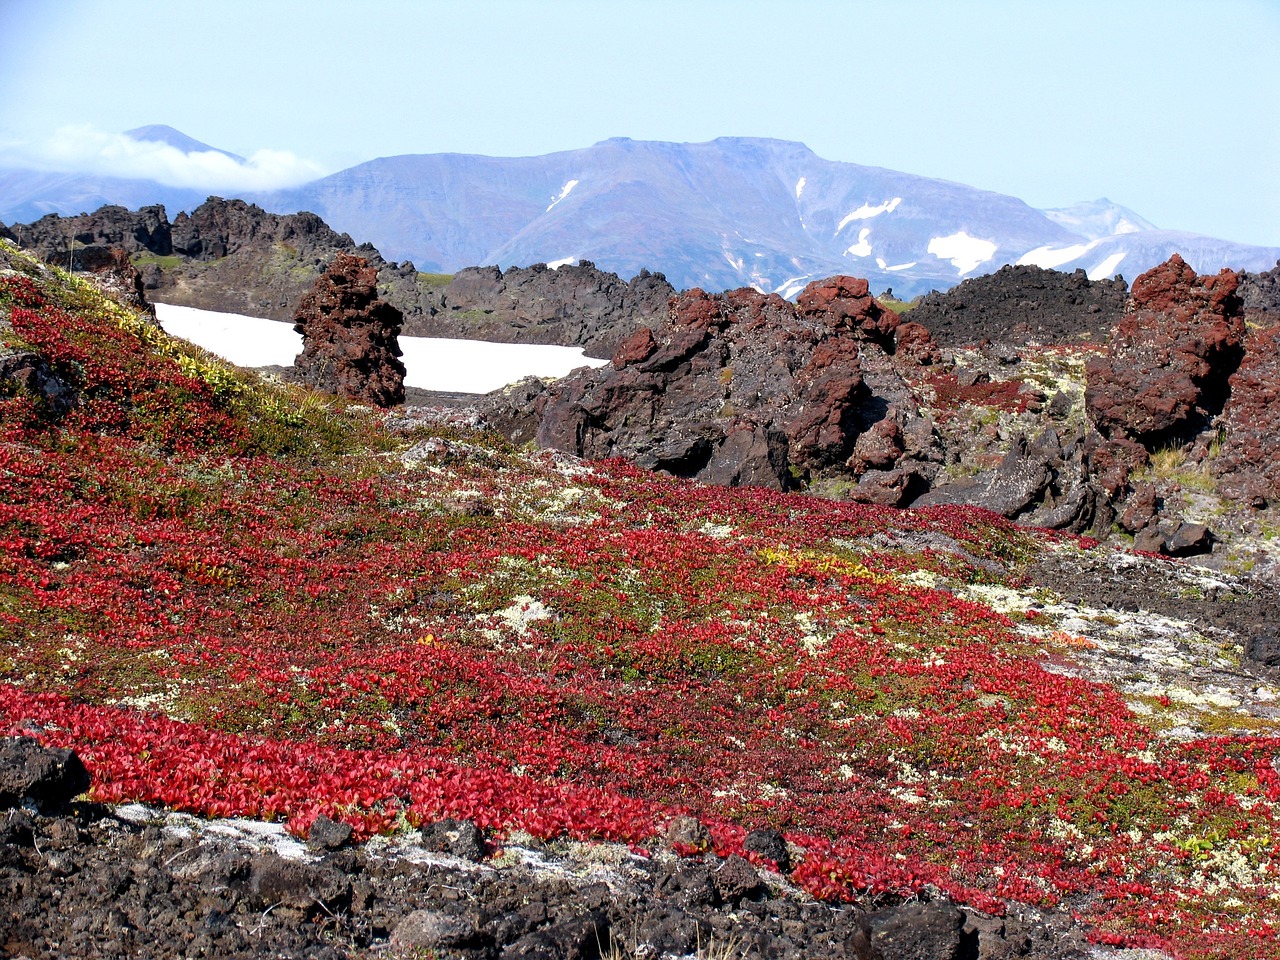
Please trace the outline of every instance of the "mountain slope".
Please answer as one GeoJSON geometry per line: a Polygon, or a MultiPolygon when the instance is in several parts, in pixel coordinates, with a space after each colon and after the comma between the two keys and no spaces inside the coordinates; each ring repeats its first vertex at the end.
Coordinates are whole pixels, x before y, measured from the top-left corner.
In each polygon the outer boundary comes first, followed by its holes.
{"type": "MultiPolygon", "coordinates": [[[[1084,270],[1097,279],[1122,271],[1131,278],[1178,252],[1199,272],[1215,272],[1223,266],[1263,272],[1280,259],[1280,249],[1161,231],[1127,208],[1103,200],[1040,212],[1014,197],[908,173],[821,159],[801,143],[757,138],[721,138],[703,144],[612,139],[587,148],[534,157],[502,158],[456,154],[407,155],[373,160],[291,189],[241,194],[273,213],[312,211],[338,230],[371,242],[391,260],[411,260],[423,271],[452,272],[469,265],[521,266],[583,258],[626,277],[645,269],[662,271],[676,286],[720,290],[747,285],[792,296],[810,279],[843,273],[866,277],[875,291],[890,287],[901,297],[948,287],[1014,262],[1084,270]]],[[[0,170],[0,221],[33,220],[48,212],[74,213],[110,202],[133,206],[162,202],[171,210],[192,209],[205,197],[151,183],[0,170]]],[[[189,150],[213,149],[165,126],[139,128],[132,133],[189,150]]]]}

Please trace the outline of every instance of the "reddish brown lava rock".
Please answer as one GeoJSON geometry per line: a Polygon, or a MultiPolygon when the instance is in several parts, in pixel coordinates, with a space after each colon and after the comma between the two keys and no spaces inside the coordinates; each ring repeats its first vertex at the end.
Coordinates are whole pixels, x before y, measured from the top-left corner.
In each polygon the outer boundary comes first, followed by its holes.
{"type": "Polygon", "coordinates": [[[1091,360],[1087,366],[1086,408],[1097,426],[1105,434],[1132,437],[1148,446],[1197,429],[1220,408],[1227,394],[1227,380],[1240,360],[1245,330],[1237,290],[1238,274],[1225,269],[1216,275],[1200,276],[1176,254],[1170,260],[1141,275],[1134,283],[1129,307],[1113,333],[1106,356],[1091,360]]]}
{"type": "Polygon", "coordinates": [[[1277,454],[1277,440],[1280,436],[1280,325],[1250,331],[1245,343],[1245,357],[1230,379],[1230,398],[1223,412],[1224,435],[1220,453],[1214,463],[1214,470],[1226,483],[1228,491],[1249,500],[1280,498],[1280,458],[1277,454]]]}
{"type": "Polygon", "coordinates": [[[641,362],[645,360],[654,353],[657,348],[657,343],[650,328],[642,327],[637,330],[623,342],[613,356],[612,361],[615,368],[622,369],[629,365],[641,362]]]}
{"type": "Polygon", "coordinates": [[[799,410],[785,428],[793,449],[792,460],[802,467],[817,469],[840,462],[847,458],[858,432],[858,406],[870,396],[861,374],[857,341],[842,338],[827,340],[817,345],[808,362],[795,376],[795,389],[800,402],[799,410]]]}
{"type": "MultiPolygon", "coordinates": [[[[848,284],[828,284],[848,296],[824,299],[827,306],[804,315],[784,298],[746,288],[713,295],[694,289],[670,299],[668,321],[660,328],[631,335],[606,367],[577,371],[524,402],[537,422],[528,432],[541,444],[588,457],[624,456],[641,466],[726,485],[750,484],[786,489],[799,476],[827,471],[842,474],[858,434],[882,415],[863,380],[859,352],[881,347],[865,343],[862,326],[843,322],[849,317],[875,317],[879,309],[868,296],[857,307],[848,284]]],[[[890,363],[881,377],[889,383],[894,375],[890,363]]]]}
{"type": "Polygon", "coordinates": [[[894,332],[895,350],[897,356],[921,366],[927,366],[940,362],[942,358],[941,351],[926,326],[915,322],[906,322],[898,325],[894,332]]]}
{"type": "Polygon", "coordinates": [[[898,315],[884,307],[869,294],[868,282],[864,279],[841,275],[810,283],[797,298],[796,306],[799,316],[822,319],[836,331],[857,333],[888,348],[893,349],[893,335],[899,324],[898,315]]]}
{"type": "Polygon", "coordinates": [[[379,298],[377,290],[377,269],[363,258],[343,253],[338,255],[302,302],[294,318],[296,330],[303,335],[303,350],[294,361],[298,378],[312,386],[358,401],[384,407],[403,403],[405,371],[398,342],[403,317],[399,310],[379,298]]]}

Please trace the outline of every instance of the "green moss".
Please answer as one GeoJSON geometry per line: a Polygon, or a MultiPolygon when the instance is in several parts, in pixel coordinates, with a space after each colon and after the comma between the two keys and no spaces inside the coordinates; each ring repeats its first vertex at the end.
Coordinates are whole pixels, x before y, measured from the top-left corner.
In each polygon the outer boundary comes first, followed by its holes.
{"type": "Polygon", "coordinates": [[[446,286],[453,280],[453,274],[419,272],[417,275],[417,282],[421,285],[431,288],[440,288],[446,286]]]}
{"type": "Polygon", "coordinates": [[[139,252],[130,257],[131,263],[140,268],[145,266],[154,265],[165,271],[176,269],[183,263],[183,257],[176,255],[163,256],[148,252],[139,252]]]}

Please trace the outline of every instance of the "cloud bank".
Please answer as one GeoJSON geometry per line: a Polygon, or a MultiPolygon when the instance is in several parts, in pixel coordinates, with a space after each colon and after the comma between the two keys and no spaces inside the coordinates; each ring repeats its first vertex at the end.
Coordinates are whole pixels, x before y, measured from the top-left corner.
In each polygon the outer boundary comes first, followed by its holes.
{"type": "Polygon", "coordinates": [[[167,186],[226,191],[267,190],[295,186],[317,178],[328,172],[315,163],[287,151],[261,150],[243,161],[215,150],[188,153],[163,142],[136,140],[125,134],[103,132],[89,125],[61,127],[44,141],[7,145],[0,154],[0,161],[7,165],[65,172],[154,180],[167,186]]]}

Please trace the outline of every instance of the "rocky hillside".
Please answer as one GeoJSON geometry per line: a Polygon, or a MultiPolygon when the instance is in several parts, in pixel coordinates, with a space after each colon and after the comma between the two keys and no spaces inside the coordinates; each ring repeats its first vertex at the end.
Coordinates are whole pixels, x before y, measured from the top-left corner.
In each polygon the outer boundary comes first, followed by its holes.
{"type": "Polygon", "coordinates": [[[131,210],[111,205],[78,217],[45,216],[35,223],[15,225],[6,235],[52,264],[83,270],[115,249],[123,249],[137,266],[152,298],[162,302],[289,321],[324,269],[341,253],[360,255],[377,268],[380,293],[403,314],[406,335],[584,346],[592,356],[609,356],[637,326],[664,316],[668,298],[675,292],[662,276],[643,270],[629,283],[586,262],[552,269],[540,264],[504,272],[495,267],[468,268],[452,276],[419,273],[411,263],[388,264],[374,248],[333,231],[315,214],[274,215],[244,201],[211,198],[188,214],[182,211],[171,224],[162,205],[131,210]]]}
{"type": "MultiPolygon", "coordinates": [[[[0,840],[0,943],[27,956],[88,955],[358,957],[446,954],[471,957],[722,956],[905,960],[922,957],[1101,958],[1127,946],[1129,960],[1276,957],[1280,734],[1272,584],[1017,526],[987,511],[947,505],[905,510],[750,488],[713,487],[609,462],[519,449],[464,422],[360,407],[263,380],[167,338],[136,312],[0,243],[0,731],[77,754],[91,780],[87,797],[73,801],[29,774],[58,765],[23,740],[0,749],[0,798],[9,806],[0,840]],[[268,852],[287,835],[313,844],[268,852]]],[[[619,374],[666,356],[691,367],[733,326],[784,318],[793,337],[778,356],[805,360],[793,380],[834,411],[866,394],[815,357],[872,345],[896,364],[929,341],[896,326],[858,286],[833,281],[793,305],[747,294],[685,297],[681,324],[630,340],[619,374]]],[[[811,454],[826,450],[834,421],[807,407],[781,413],[811,454]]],[[[1185,279],[1210,308],[1225,284],[1185,279]]],[[[864,387],[882,371],[859,361],[864,387]]]]}
{"type": "Polygon", "coordinates": [[[507,435],[587,457],[621,456],[644,467],[710,482],[808,490],[866,503],[921,506],[948,503],[980,506],[1021,522],[1108,537],[1130,537],[1144,551],[1212,555],[1213,562],[1240,566],[1274,561],[1253,534],[1269,528],[1280,489],[1275,483],[1270,387],[1274,325],[1246,328],[1242,290],[1263,322],[1273,289],[1271,274],[1199,276],[1177,256],[1136,280],[1131,298],[1122,283],[1015,266],[928,298],[900,317],[869,297],[865,282],[842,277],[809,285],[794,304],[746,289],[712,296],[693,290],[673,300],[666,323],[634,334],[606,367],[579,371],[550,385],[528,381],[482,403],[482,416],[507,435]]]}

